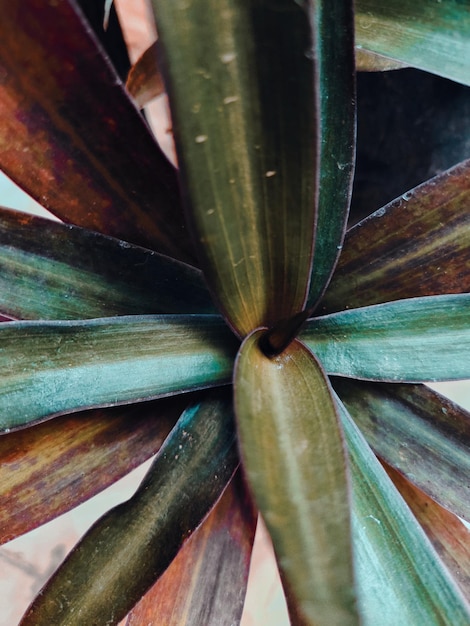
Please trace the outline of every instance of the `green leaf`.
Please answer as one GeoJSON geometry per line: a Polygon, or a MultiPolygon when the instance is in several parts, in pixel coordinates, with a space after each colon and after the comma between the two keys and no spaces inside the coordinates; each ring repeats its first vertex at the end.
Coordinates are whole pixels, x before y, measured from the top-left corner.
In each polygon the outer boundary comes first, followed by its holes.
{"type": "Polygon", "coordinates": [[[134,406],[95,410],[62,417],[0,437],[0,498],[2,502],[0,509],[0,542],[4,543],[62,514],[85,501],[110,485],[157,452],[177,419],[190,400],[187,395],[134,406]]]}
{"type": "Polygon", "coordinates": [[[318,217],[311,281],[309,291],[308,305],[312,306],[318,300],[327,284],[336,263],[342,246],[349,209],[355,157],[355,68],[354,45],[354,21],[352,3],[341,0],[325,0],[315,3],[312,19],[317,31],[315,40],[318,54],[321,140],[320,157],[320,179],[318,217]]]}
{"type": "Polygon", "coordinates": [[[200,272],[190,266],[142,248],[79,228],[0,208],[0,311],[19,319],[76,319],[120,315],[158,313],[206,313],[215,312],[200,272]]]}
{"type": "Polygon", "coordinates": [[[470,214],[468,210],[470,199],[470,159],[426,182],[380,209],[348,231],[339,263],[321,305],[322,311],[330,312],[404,298],[470,291],[469,251],[470,231],[470,214]]]}
{"type": "Polygon", "coordinates": [[[470,39],[468,35],[470,28],[470,14],[466,0],[441,0],[437,1],[421,0],[356,0],[356,41],[359,46],[378,53],[404,62],[410,65],[470,86],[470,39]]]}
{"type": "Polygon", "coordinates": [[[145,122],[129,98],[121,82],[74,3],[67,1],[38,6],[34,0],[12,0],[4,8],[0,25],[0,73],[2,77],[0,88],[0,168],[39,202],[63,220],[142,245],[179,258],[192,259],[193,254],[185,232],[176,173],[156,143],[145,122]],[[47,23],[47,38],[43,25],[47,23]]]}
{"type": "Polygon", "coordinates": [[[470,372],[470,294],[458,294],[409,299],[341,312],[309,320],[299,336],[318,357],[328,374],[371,380],[414,382],[461,379],[469,378],[470,372]]]}
{"type": "Polygon", "coordinates": [[[48,626],[52,624],[115,624],[119,622],[169,565],[185,540],[206,516],[220,496],[236,469],[238,462],[230,394],[216,394],[210,398],[187,409],[165,442],[136,494],[128,501],[112,509],[94,524],[39,595],[22,620],[21,625],[48,626]]]}
{"type": "Polygon", "coordinates": [[[127,316],[84,321],[42,322],[13,322],[0,325],[0,367],[2,374],[0,381],[0,426],[1,430],[25,425],[51,415],[96,406],[107,406],[154,398],[229,383],[237,342],[219,316],[194,316],[127,316]]]}
{"type": "Polygon", "coordinates": [[[165,573],[134,608],[127,619],[126,626],[161,624],[168,626],[188,626],[199,624],[206,626],[232,626],[240,623],[243,608],[251,554],[257,517],[241,480],[234,479],[208,517],[184,545],[165,573]]]}
{"type": "Polygon", "coordinates": [[[454,403],[426,387],[421,385],[375,384],[338,378],[334,386],[351,415],[374,451],[390,465],[398,470],[423,491],[461,517],[470,521],[470,487],[467,480],[470,475],[470,414],[454,403]]]}
{"type": "Polygon", "coordinates": [[[362,72],[378,72],[401,69],[408,67],[408,65],[399,61],[395,60],[361,48],[356,48],[355,53],[357,71],[362,72]]]}
{"type": "Polygon", "coordinates": [[[272,325],[301,311],[306,299],[312,255],[317,187],[315,177],[318,146],[315,64],[316,45],[313,39],[311,3],[274,3],[270,0],[252,0],[241,3],[235,0],[187,1],[153,0],[163,49],[178,155],[187,202],[203,269],[210,287],[230,324],[241,337],[260,325],[272,325]]]}
{"type": "Polygon", "coordinates": [[[458,517],[454,515],[430,498],[395,470],[386,465],[385,469],[402,496],[423,528],[438,554],[458,585],[468,602],[470,599],[470,531],[458,517]]]}
{"type": "Polygon", "coordinates": [[[281,572],[294,603],[289,609],[303,618],[302,624],[358,624],[354,603],[348,484],[345,451],[335,406],[327,380],[315,358],[303,344],[296,340],[281,354],[272,358],[265,357],[258,344],[264,332],[259,330],[249,336],[242,345],[236,364],[234,377],[235,391],[235,411],[238,427],[240,452],[251,489],[271,536],[281,572]]]}
{"type": "Polygon", "coordinates": [[[394,626],[398,624],[436,626],[467,626],[470,621],[469,608],[441,563],[424,533],[347,413],[343,405],[338,402],[350,457],[353,495],[353,519],[355,562],[358,581],[359,604],[364,625],[394,626]]]}

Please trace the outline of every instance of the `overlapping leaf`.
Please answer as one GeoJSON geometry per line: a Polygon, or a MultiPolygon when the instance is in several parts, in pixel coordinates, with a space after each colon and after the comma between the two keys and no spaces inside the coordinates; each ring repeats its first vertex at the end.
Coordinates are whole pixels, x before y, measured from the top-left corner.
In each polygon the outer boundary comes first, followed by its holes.
{"type": "Polygon", "coordinates": [[[208,513],[221,494],[237,468],[238,460],[230,396],[218,394],[188,408],[178,421],[156,458],[144,481],[131,499],[113,509],[98,520],[72,552],[37,598],[22,620],[21,625],[48,626],[61,623],[102,624],[118,623],[170,564],[184,541],[208,513]]]}
{"type": "Polygon", "coordinates": [[[418,382],[459,379],[466,379],[470,370],[470,294],[458,294],[415,298],[345,311],[309,320],[300,337],[318,357],[326,371],[330,374],[362,379],[387,381],[418,382]]]}
{"type": "Polygon", "coordinates": [[[470,609],[440,561],[424,533],[347,413],[343,405],[338,401],[343,426],[350,456],[353,499],[353,530],[355,550],[355,565],[358,581],[359,605],[364,626],[407,624],[466,626],[470,620],[470,609]]]}
{"type": "Polygon", "coordinates": [[[443,562],[451,573],[467,600],[470,601],[470,531],[461,520],[426,495],[390,466],[386,466],[386,470],[402,496],[423,528],[443,562]]]}
{"type": "Polygon", "coordinates": [[[417,68],[425,70],[464,84],[470,85],[470,41],[468,34],[470,27],[470,14],[467,2],[459,0],[440,0],[436,2],[425,0],[358,0],[356,4],[356,36],[358,45],[378,53],[404,62],[417,68]]]}
{"type": "Polygon", "coordinates": [[[110,485],[158,451],[166,436],[190,399],[183,396],[137,406],[90,411],[63,417],[0,437],[0,497],[2,504],[0,511],[0,543],[6,542],[66,512],[110,485]]]}
{"type": "Polygon", "coordinates": [[[206,626],[232,626],[240,622],[243,607],[256,521],[256,516],[242,481],[234,479],[208,517],[185,544],[165,573],[135,607],[127,619],[126,626],[156,625],[163,623],[167,626],[189,626],[194,623],[206,626]]]}
{"type": "Polygon", "coordinates": [[[200,313],[215,312],[200,272],[190,266],[142,248],[79,228],[5,209],[0,209],[0,311],[19,319],[79,319],[105,316],[154,313],[200,313]]]}
{"type": "Polygon", "coordinates": [[[94,406],[107,406],[154,398],[229,383],[237,345],[236,341],[219,316],[125,316],[84,321],[46,322],[13,322],[0,325],[0,366],[2,373],[0,385],[0,423],[3,430],[25,425],[52,415],[94,406]]]}
{"type": "Polygon", "coordinates": [[[388,205],[380,209],[354,227],[347,233],[342,254],[333,278],[322,302],[322,310],[328,312],[405,298],[446,293],[470,292],[469,250],[470,246],[470,213],[468,209],[470,198],[470,161],[466,161],[410,191],[388,205]]]}
{"type": "Polygon", "coordinates": [[[470,521],[470,487],[467,479],[470,474],[470,417],[469,413],[444,397],[422,385],[375,384],[338,378],[335,387],[352,416],[375,452],[390,465],[400,471],[424,492],[460,516],[470,521]]]}
{"type": "Polygon", "coordinates": [[[313,243],[317,188],[315,172],[318,146],[317,98],[315,61],[316,51],[310,1],[303,6],[293,2],[278,7],[268,0],[240,3],[233,0],[190,1],[183,3],[155,0],[154,5],[162,44],[176,139],[186,196],[204,274],[230,325],[242,336],[261,325],[269,325],[298,313],[303,308],[307,294],[313,243]]]}
{"type": "Polygon", "coordinates": [[[295,341],[281,354],[272,358],[265,357],[258,344],[264,331],[257,331],[246,339],[237,358],[234,380],[235,388],[235,407],[241,455],[249,482],[272,539],[280,570],[289,591],[290,613],[298,616],[301,624],[329,624],[342,625],[358,623],[354,602],[348,484],[345,453],[335,407],[327,380],[313,355],[300,342],[295,341]]]}
{"type": "Polygon", "coordinates": [[[118,77],[72,2],[38,4],[35,0],[13,0],[2,6],[0,64],[0,115],[2,122],[0,133],[0,168],[44,206],[66,221],[153,248],[180,258],[193,259],[192,253],[184,231],[176,173],[159,148],[143,120],[128,97],[118,77]],[[47,23],[47,37],[43,29],[47,23]]]}

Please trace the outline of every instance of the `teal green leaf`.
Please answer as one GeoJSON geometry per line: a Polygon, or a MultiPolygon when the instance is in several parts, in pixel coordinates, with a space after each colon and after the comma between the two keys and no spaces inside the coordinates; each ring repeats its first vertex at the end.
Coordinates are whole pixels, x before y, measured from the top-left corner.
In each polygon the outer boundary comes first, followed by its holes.
{"type": "Polygon", "coordinates": [[[0,208],[0,311],[18,319],[79,319],[119,315],[169,313],[204,313],[215,312],[200,272],[192,267],[146,249],[87,230],[0,208]]]}
{"type": "Polygon", "coordinates": [[[245,340],[237,358],[234,377],[235,393],[235,411],[238,428],[240,452],[250,487],[271,536],[281,573],[293,604],[289,607],[291,614],[300,615],[302,624],[346,625],[358,623],[354,599],[349,510],[349,497],[346,456],[335,406],[327,379],[312,353],[300,341],[294,340],[284,352],[270,359],[264,355],[258,343],[264,331],[258,330],[245,340]]]}
{"type": "Polygon", "coordinates": [[[153,0],[164,61],[184,192],[202,267],[209,285],[230,325],[241,337],[261,325],[272,325],[301,311],[306,301],[312,258],[317,194],[316,167],[318,147],[317,98],[313,2],[275,2],[268,0],[192,0],[181,2],[170,0],[153,0]]]}
{"type": "Polygon", "coordinates": [[[127,316],[84,321],[44,322],[11,322],[0,325],[0,367],[2,374],[0,385],[0,426],[2,430],[25,425],[51,415],[96,406],[107,406],[154,398],[229,383],[234,358],[238,343],[219,316],[127,316]]]}
{"type": "Polygon", "coordinates": [[[470,622],[470,609],[447,572],[423,531],[353,422],[342,404],[339,401],[341,418],[350,455],[353,498],[353,528],[359,603],[364,626],[395,626],[399,624],[414,626],[420,624],[428,626],[467,626],[470,622]]]}
{"type": "Polygon", "coordinates": [[[470,201],[470,159],[456,166],[411,190],[365,219],[348,231],[341,257],[331,282],[321,304],[321,311],[329,312],[406,298],[439,294],[470,292],[469,244],[470,240],[470,213],[468,209],[470,201]]]}
{"type": "Polygon", "coordinates": [[[386,0],[356,0],[356,43],[361,47],[404,62],[410,65],[470,86],[470,13],[467,0],[386,0]]]}
{"type": "Polygon", "coordinates": [[[68,557],[31,606],[21,622],[22,626],[46,626],[62,624],[117,624],[168,567],[183,543],[206,516],[219,498],[237,468],[238,459],[230,393],[218,393],[187,409],[183,414],[160,450],[149,472],[133,497],[126,502],[112,509],[96,522],[68,557]]]}
{"type": "Polygon", "coordinates": [[[465,379],[470,376],[470,293],[414,298],[341,312],[309,320],[299,336],[318,357],[326,371],[330,374],[362,379],[387,381],[420,382],[443,380],[465,379]]]}
{"type": "Polygon", "coordinates": [[[341,0],[324,0],[315,3],[312,20],[317,30],[316,40],[318,60],[320,111],[320,160],[319,164],[320,178],[318,216],[311,281],[309,291],[308,306],[315,304],[321,295],[330,277],[341,250],[348,216],[355,158],[355,69],[354,46],[354,21],[352,3],[341,0]]]}
{"type": "Polygon", "coordinates": [[[423,385],[373,384],[361,381],[338,379],[334,386],[348,410],[375,453],[400,472],[429,496],[464,519],[470,522],[470,486],[467,479],[470,474],[470,414],[459,406],[423,385]]]}

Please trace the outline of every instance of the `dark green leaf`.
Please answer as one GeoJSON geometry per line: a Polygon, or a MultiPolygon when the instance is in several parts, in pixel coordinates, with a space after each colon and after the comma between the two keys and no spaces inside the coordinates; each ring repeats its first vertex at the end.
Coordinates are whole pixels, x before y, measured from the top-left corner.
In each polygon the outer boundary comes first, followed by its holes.
{"type": "Polygon", "coordinates": [[[208,517],[185,544],[164,574],[133,610],[127,620],[126,626],[149,626],[161,624],[168,626],[190,626],[198,624],[206,626],[232,626],[240,623],[244,600],[257,517],[241,480],[234,479],[208,517]]]}
{"type": "Polygon", "coordinates": [[[387,466],[386,470],[402,496],[425,531],[443,562],[452,574],[468,602],[470,598],[470,532],[460,519],[438,504],[421,491],[395,470],[387,466]]]}
{"type": "Polygon", "coordinates": [[[467,481],[470,474],[470,417],[469,413],[444,397],[422,385],[373,384],[365,382],[337,379],[335,387],[350,413],[375,452],[390,465],[398,470],[427,494],[460,516],[470,521],[470,486],[467,481]]]}
{"type": "Polygon", "coordinates": [[[46,322],[11,322],[0,325],[0,426],[1,430],[25,425],[51,415],[96,406],[106,406],[126,403],[229,383],[237,342],[219,316],[127,316],[84,321],[46,322]]]}
{"type": "Polygon", "coordinates": [[[95,410],[63,417],[0,437],[0,498],[2,502],[0,509],[0,542],[6,542],[66,512],[110,485],[155,453],[190,399],[186,397],[178,397],[140,405],[136,407],[121,407],[104,410],[95,410]]]}
{"type": "Polygon", "coordinates": [[[349,209],[355,154],[355,88],[354,23],[352,3],[341,0],[324,0],[316,2],[312,20],[317,30],[316,40],[319,72],[320,124],[321,147],[320,152],[320,179],[318,217],[312,274],[309,292],[309,306],[313,305],[321,295],[328,281],[340,252],[344,236],[349,209]]]}
{"type": "Polygon", "coordinates": [[[318,357],[329,374],[372,380],[412,382],[464,379],[470,376],[470,294],[459,294],[407,299],[389,303],[345,311],[309,320],[300,337],[318,357]]]}
{"type": "Polygon", "coordinates": [[[204,271],[210,286],[230,324],[241,337],[260,325],[269,325],[298,313],[304,307],[311,267],[317,189],[315,174],[318,146],[315,64],[316,47],[312,24],[311,3],[274,3],[270,0],[252,0],[241,3],[235,0],[188,1],[154,0],[160,38],[165,53],[166,71],[178,153],[189,211],[204,271]]]}
{"type": "Polygon", "coordinates": [[[12,0],[3,7],[0,25],[0,73],[2,80],[0,87],[0,168],[39,202],[63,220],[146,246],[179,258],[193,258],[184,231],[176,173],[163,154],[126,93],[123,85],[72,2],[68,0],[38,4],[33,0],[12,0]]]}
{"type": "Polygon", "coordinates": [[[214,311],[200,271],[182,263],[142,248],[89,231],[0,208],[0,311],[21,319],[76,319],[131,314],[164,313],[205,313],[214,311]]]}
{"type": "Polygon", "coordinates": [[[413,66],[470,86],[470,14],[466,0],[386,0],[356,0],[356,38],[358,45],[383,55],[397,59],[413,66]]]}
{"type": "Polygon", "coordinates": [[[359,603],[364,626],[395,626],[400,624],[435,626],[467,626],[470,622],[470,610],[433,549],[423,531],[347,413],[343,405],[339,402],[341,418],[350,455],[353,498],[353,528],[359,603]]]}
{"type": "Polygon", "coordinates": [[[345,451],[335,406],[327,380],[315,358],[303,344],[296,340],[280,355],[268,359],[258,346],[263,331],[257,331],[249,336],[242,345],[236,364],[234,379],[235,389],[235,406],[241,456],[256,501],[271,536],[281,572],[289,591],[288,600],[294,602],[289,611],[299,615],[302,624],[358,624],[354,603],[348,484],[345,451]]]}
{"type": "Polygon", "coordinates": [[[470,213],[468,209],[470,201],[470,161],[466,161],[410,191],[388,205],[380,209],[351,229],[346,236],[343,252],[331,283],[322,302],[322,310],[329,312],[404,298],[447,293],[470,292],[469,248],[470,244],[470,213]]]}
{"type": "Polygon", "coordinates": [[[114,508],[94,524],[39,595],[22,620],[22,626],[47,626],[62,624],[117,624],[165,570],[176,555],[182,544],[205,517],[220,496],[236,469],[238,462],[230,394],[217,395],[187,409],[163,445],[146,477],[134,496],[126,502],[114,508]]]}

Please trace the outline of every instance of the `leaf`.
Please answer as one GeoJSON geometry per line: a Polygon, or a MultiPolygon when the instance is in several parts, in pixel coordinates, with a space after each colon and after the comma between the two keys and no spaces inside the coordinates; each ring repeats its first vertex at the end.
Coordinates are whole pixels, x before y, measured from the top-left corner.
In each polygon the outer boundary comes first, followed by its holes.
{"type": "Polygon", "coordinates": [[[186,410],[166,440],[147,475],[134,496],[126,502],[112,509],[93,525],[38,596],[23,618],[21,625],[48,626],[55,624],[114,624],[119,622],[169,565],[185,540],[207,515],[237,468],[238,461],[232,411],[229,394],[217,394],[186,410]]]}
{"type": "Polygon", "coordinates": [[[66,512],[110,485],[147,459],[157,451],[183,409],[190,402],[188,396],[161,400],[137,406],[88,411],[58,418],[36,426],[0,437],[0,497],[2,504],[0,511],[0,542],[4,543],[66,512]]]}
{"type": "Polygon", "coordinates": [[[464,379],[470,376],[470,294],[458,294],[415,298],[351,310],[311,319],[299,336],[318,357],[328,374],[371,380],[413,382],[464,379]]]}
{"type": "Polygon", "coordinates": [[[2,430],[26,425],[53,415],[85,408],[129,403],[229,383],[237,342],[218,316],[195,316],[126,316],[83,321],[45,322],[13,322],[0,325],[0,367],[2,374],[0,381],[0,426],[2,430]]]}
{"type": "Polygon", "coordinates": [[[200,624],[207,626],[232,626],[240,622],[244,601],[253,540],[256,526],[256,516],[241,480],[234,479],[203,524],[193,533],[164,574],[134,608],[127,619],[126,626],[154,625],[177,626],[200,624]]]}
{"type": "Polygon", "coordinates": [[[379,72],[401,69],[408,67],[407,64],[395,60],[361,48],[356,48],[355,53],[357,71],[362,72],[379,72]]]}
{"type": "Polygon", "coordinates": [[[422,385],[372,384],[364,382],[338,379],[334,386],[348,410],[375,453],[400,472],[432,498],[461,517],[470,521],[470,487],[468,483],[470,472],[470,414],[460,407],[444,397],[422,385]]]}
{"type": "Polygon", "coordinates": [[[470,41],[468,34],[470,27],[470,16],[467,3],[460,0],[446,0],[438,2],[430,2],[426,0],[389,0],[386,4],[380,0],[356,0],[356,41],[359,46],[401,61],[418,68],[470,86],[470,41]]]}
{"type": "Polygon", "coordinates": [[[348,484],[345,453],[336,411],[327,380],[313,355],[296,339],[283,353],[270,359],[263,354],[258,344],[264,331],[258,330],[245,340],[237,358],[234,377],[235,393],[235,411],[238,428],[240,452],[250,487],[271,536],[280,569],[295,605],[289,607],[291,615],[299,612],[303,624],[358,624],[354,603],[348,484]]]}
{"type": "Polygon", "coordinates": [[[126,87],[138,106],[142,108],[155,98],[164,93],[165,88],[159,66],[158,57],[158,42],[155,42],[143,53],[132,67],[129,73],[126,83],[126,87]]]}
{"type": "Polygon", "coordinates": [[[206,313],[215,312],[200,272],[190,266],[142,248],[79,228],[0,208],[0,311],[20,319],[76,319],[129,314],[168,313],[206,313]]]}
{"type": "Polygon", "coordinates": [[[342,403],[338,402],[343,426],[350,456],[353,499],[353,524],[355,564],[358,582],[359,605],[364,626],[394,626],[401,624],[434,626],[466,626],[470,620],[470,609],[440,561],[420,526],[393,485],[348,414],[342,403]]]}
{"type": "Polygon", "coordinates": [[[425,531],[443,562],[451,573],[455,581],[468,601],[470,597],[470,532],[461,520],[430,498],[395,470],[386,465],[386,471],[425,531]]]}
{"type": "Polygon", "coordinates": [[[176,173],[163,154],[125,91],[123,85],[72,2],[49,3],[40,6],[33,0],[13,0],[3,9],[0,27],[0,72],[3,78],[0,88],[0,168],[47,209],[65,221],[143,245],[185,260],[194,259],[185,234],[176,173]],[[48,36],[44,37],[44,23],[48,36]]]}
{"type": "Polygon", "coordinates": [[[417,187],[380,209],[348,231],[338,266],[321,305],[322,310],[329,312],[404,298],[447,293],[470,292],[470,274],[468,261],[470,234],[470,215],[468,209],[470,198],[470,159],[417,187]]]}
{"type": "Polygon", "coordinates": [[[316,86],[311,3],[290,3],[277,6],[269,0],[253,0],[243,3],[232,0],[191,1],[182,3],[165,0],[153,0],[165,66],[178,155],[188,208],[203,269],[209,285],[230,325],[242,337],[259,325],[271,325],[301,311],[306,300],[313,244],[316,196],[317,126],[316,86]]]}
{"type": "Polygon", "coordinates": [[[352,186],[355,156],[355,72],[354,45],[354,20],[351,2],[325,0],[315,3],[316,8],[312,16],[312,21],[317,30],[315,38],[319,63],[320,131],[321,140],[320,157],[320,177],[318,219],[308,305],[311,306],[317,302],[328,282],[340,253],[346,229],[352,186]]]}

